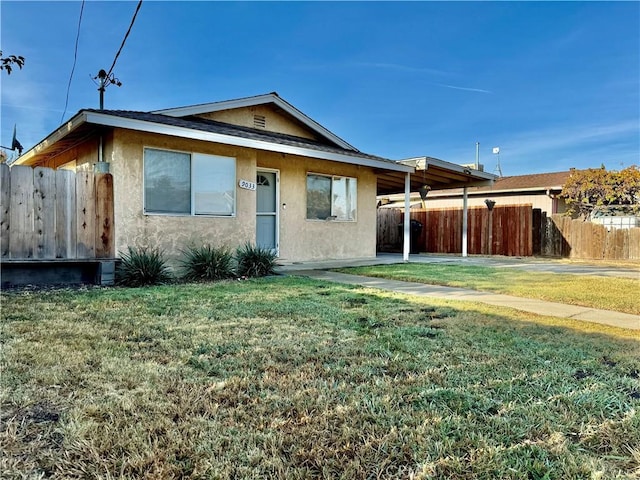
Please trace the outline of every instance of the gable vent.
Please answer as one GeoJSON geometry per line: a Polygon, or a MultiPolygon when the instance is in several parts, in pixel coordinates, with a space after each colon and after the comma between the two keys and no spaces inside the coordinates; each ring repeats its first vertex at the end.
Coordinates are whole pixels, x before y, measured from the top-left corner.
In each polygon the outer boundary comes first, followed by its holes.
{"type": "Polygon", "coordinates": [[[266,117],[262,115],[254,115],[254,127],[259,128],[266,128],[266,117]]]}

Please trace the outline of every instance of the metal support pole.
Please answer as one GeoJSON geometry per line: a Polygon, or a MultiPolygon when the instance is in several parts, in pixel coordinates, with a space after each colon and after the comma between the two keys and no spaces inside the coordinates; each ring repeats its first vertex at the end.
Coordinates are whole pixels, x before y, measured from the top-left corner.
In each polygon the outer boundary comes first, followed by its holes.
{"type": "Polygon", "coordinates": [[[404,219],[403,254],[403,259],[406,263],[409,261],[410,245],[410,173],[408,172],[405,177],[405,198],[404,219]]]}
{"type": "Polygon", "coordinates": [[[467,241],[468,219],[468,202],[467,193],[468,187],[465,186],[463,189],[463,214],[462,237],[462,257],[467,257],[467,241]]]}

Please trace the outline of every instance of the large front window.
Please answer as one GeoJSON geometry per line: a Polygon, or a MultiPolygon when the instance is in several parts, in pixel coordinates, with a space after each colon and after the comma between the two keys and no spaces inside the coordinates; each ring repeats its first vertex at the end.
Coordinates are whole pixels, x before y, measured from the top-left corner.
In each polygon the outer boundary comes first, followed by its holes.
{"type": "Polygon", "coordinates": [[[147,148],[144,151],[144,206],[145,213],[226,216],[233,216],[235,212],[235,195],[236,163],[235,158],[193,153],[186,153],[147,148]]]}
{"type": "Polygon", "coordinates": [[[343,221],[356,221],[357,199],[357,183],[355,178],[346,177],[330,176],[315,174],[307,174],[307,219],[316,220],[325,220],[329,219],[343,221]]]}

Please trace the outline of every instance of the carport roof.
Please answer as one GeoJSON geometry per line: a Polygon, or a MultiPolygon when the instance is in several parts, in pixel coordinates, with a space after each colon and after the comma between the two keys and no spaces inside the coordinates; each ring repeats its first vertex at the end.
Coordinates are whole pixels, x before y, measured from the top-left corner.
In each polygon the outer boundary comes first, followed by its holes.
{"type": "MultiPolygon", "coordinates": [[[[491,185],[497,176],[465,166],[452,163],[431,157],[424,156],[403,160],[397,163],[414,167],[415,171],[410,174],[410,191],[415,192],[426,185],[432,190],[440,190],[454,188],[491,185]]],[[[405,174],[399,172],[377,171],[378,177],[377,195],[381,196],[401,193],[405,192],[405,174]]]]}

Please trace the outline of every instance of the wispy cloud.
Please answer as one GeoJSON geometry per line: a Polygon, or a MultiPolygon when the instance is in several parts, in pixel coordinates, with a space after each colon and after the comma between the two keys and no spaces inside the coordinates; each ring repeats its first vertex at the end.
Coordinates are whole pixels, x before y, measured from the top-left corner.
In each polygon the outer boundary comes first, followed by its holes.
{"type": "Polygon", "coordinates": [[[436,84],[436,85],[441,87],[459,90],[474,92],[490,94],[494,93],[492,92],[484,89],[469,87],[464,87],[446,84],[436,84]]]}
{"type": "Polygon", "coordinates": [[[617,169],[625,165],[638,164],[640,158],[638,140],[638,119],[629,119],[610,124],[592,124],[576,125],[566,128],[558,127],[518,133],[514,135],[507,141],[500,144],[504,160],[503,169],[511,162],[530,171],[555,171],[566,170],[572,167],[579,168],[595,168],[602,164],[611,169],[617,169]]]}
{"type": "Polygon", "coordinates": [[[330,63],[318,63],[298,65],[296,68],[308,70],[332,70],[349,68],[352,69],[370,69],[391,71],[411,73],[416,73],[443,76],[448,76],[452,73],[436,69],[427,67],[407,65],[393,63],[377,62],[369,62],[347,61],[346,62],[330,63]]]}
{"type": "Polygon", "coordinates": [[[638,126],[637,118],[610,124],[600,124],[580,125],[564,128],[549,128],[541,130],[519,133],[508,141],[509,150],[515,155],[524,154],[552,152],[567,149],[575,149],[578,154],[580,147],[597,145],[606,141],[608,143],[617,138],[633,135],[637,138],[638,126]]]}
{"type": "Polygon", "coordinates": [[[346,65],[346,66],[365,68],[369,68],[385,70],[391,70],[415,73],[426,73],[436,75],[450,75],[450,73],[445,71],[424,67],[420,67],[400,64],[379,62],[354,62],[346,65]]]}

